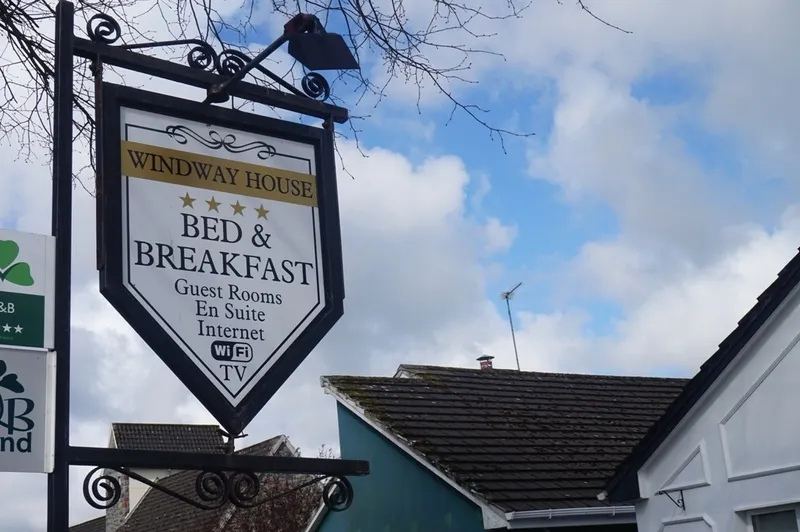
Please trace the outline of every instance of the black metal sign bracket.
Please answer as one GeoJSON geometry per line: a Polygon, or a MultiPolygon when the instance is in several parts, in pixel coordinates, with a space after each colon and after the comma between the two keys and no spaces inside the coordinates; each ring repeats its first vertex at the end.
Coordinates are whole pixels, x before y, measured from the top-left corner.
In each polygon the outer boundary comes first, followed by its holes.
{"type": "Polygon", "coordinates": [[[306,73],[301,82],[302,90],[298,89],[262,65],[261,61],[289,39],[287,34],[283,35],[254,59],[235,49],[225,49],[218,53],[209,43],[198,39],[186,39],[128,45],[114,45],[121,37],[121,28],[114,18],[106,14],[96,14],[88,20],[86,31],[89,39],[74,37],[73,54],[90,60],[205,89],[211,94],[224,94],[266,105],[322,119],[331,119],[337,123],[345,123],[349,118],[347,109],[324,102],[330,97],[330,85],[320,73],[312,72],[306,73]],[[134,52],[138,50],[170,47],[183,46],[191,47],[186,56],[187,66],[134,52]],[[253,69],[261,73],[272,82],[283,88],[287,92],[262,85],[241,81],[253,69]]]}
{"type": "Polygon", "coordinates": [[[366,461],[292,457],[145,451],[95,448],[91,447],[69,447],[70,465],[95,466],[83,480],[84,499],[96,509],[108,509],[119,502],[122,491],[119,481],[109,470],[139,481],[153,488],[202,510],[214,510],[227,503],[242,508],[253,508],[317,483],[323,483],[322,497],[325,504],[333,511],[343,511],[351,505],[353,498],[353,488],[346,476],[360,476],[369,474],[369,465],[366,461]],[[164,469],[178,471],[198,471],[194,481],[196,498],[177,492],[137,473],[135,469],[164,469]],[[261,489],[261,477],[266,473],[302,475],[305,479],[284,493],[264,495],[261,489]]]}
{"type": "Polygon", "coordinates": [[[335,34],[325,34],[315,17],[304,15],[289,22],[294,24],[270,47],[253,59],[238,50],[226,49],[218,53],[206,42],[195,38],[151,43],[114,45],[121,37],[120,25],[110,15],[98,14],[90,18],[86,31],[89,39],[74,36],[74,5],[66,0],[59,0],[56,9],[54,104],[53,200],[52,234],[57,238],[56,255],[55,312],[56,389],[54,469],[48,476],[48,532],[69,532],[69,465],[94,466],[84,481],[84,497],[95,508],[111,508],[121,497],[120,484],[111,471],[133,478],[197,508],[208,510],[227,504],[245,508],[257,506],[273,499],[264,497],[260,485],[264,474],[301,474],[309,478],[293,490],[323,481],[323,501],[333,510],[346,509],[352,501],[352,487],[346,477],[370,474],[367,461],[243,455],[234,453],[232,442],[239,435],[229,435],[224,454],[207,454],[141,451],[71,446],[69,441],[70,423],[70,316],[72,241],[72,194],[74,75],[74,56],[90,60],[97,85],[101,85],[103,65],[107,64],[180,83],[205,89],[213,101],[223,101],[231,96],[321,119],[326,130],[349,119],[347,109],[326,103],[331,94],[328,82],[318,72],[307,72],[298,89],[263,66],[260,62],[288,39],[291,53],[308,69],[357,68],[341,49],[342,42],[324,41],[335,34]],[[197,472],[195,486],[196,498],[178,493],[137,473],[139,467],[197,472]],[[141,54],[134,51],[175,46],[189,46],[185,65],[141,54]],[[339,51],[327,58],[334,63],[314,62],[311,54],[315,46],[339,51]],[[261,73],[279,89],[244,81],[243,77],[254,72],[261,73]],[[291,41],[298,34],[308,35],[308,39],[291,41]]]}

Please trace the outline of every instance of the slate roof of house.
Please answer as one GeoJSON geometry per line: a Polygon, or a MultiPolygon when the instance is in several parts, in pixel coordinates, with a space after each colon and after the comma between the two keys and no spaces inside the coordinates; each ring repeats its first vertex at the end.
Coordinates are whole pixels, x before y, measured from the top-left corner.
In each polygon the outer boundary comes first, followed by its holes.
{"type": "MultiPolygon", "coordinates": [[[[232,507],[227,504],[216,510],[201,510],[155,489],[150,488],[117,532],[180,532],[195,531],[202,532],[215,530],[225,514],[232,511],[232,507]]],[[[158,481],[158,484],[193,500],[199,501],[195,489],[195,483],[199,471],[185,471],[170,475],[158,481]]],[[[258,455],[264,456],[272,455],[279,451],[282,442],[288,443],[285,436],[277,436],[235,452],[239,454],[258,455]]]]}
{"type": "Polygon", "coordinates": [[[105,532],[105,516],[102,516],[70,527],[69,528],[69,532],[105,532]]]}
{"type": "Polygon", "coordinates": [[[652,455],[716,380],[779,307],[800,282],[800,254],[796,254],[794,258],[779,272],[776,280],[757,298],[757,302],[738,323],[737,327],[719,344],[719,348],[701,367],[698,373],[691,379],[682,392],[649,429],[646,434],[629,455],[619,466],[605,488],[608,498],[612,501],[631,501],[640,498],[637,472],[652,455]]]}
{"type": "Polygon", "coordinates": [[[408,447],[463,487],[506,511],[516,511],[597,506],[606,505],[596,498],[616,467],[680,392],[687,381],[683,379],[566,374],[401,365],[397,373],[412,378],[386,378],[339,376],[323,377],[323,383],[363,409],[368,417],[404,441],[408,447]]]}
{"type": "Polygon", "coordinates": [[[225,449],[223,438],[218,425],[147,424],[135,423],[112,423],[112,429],[117,448],[129,450],[139,450],[210,453],[217,454],[224,453],[225,449]]]}
{"type": "MultiPolygon", "coordinates": [[[[117,532],[176,532],[193,531],[202,532],[215,530],[227,508],[227,504],[217,510],[204,510],[198,509],[178,499],[151,488],[148,491],[117,532]]],[[[185,471],[170,475],[158,481],[159,485],[171,490],[192,500],[198,500],[195,490],[195,480],[199,471],[185,471]]]]}

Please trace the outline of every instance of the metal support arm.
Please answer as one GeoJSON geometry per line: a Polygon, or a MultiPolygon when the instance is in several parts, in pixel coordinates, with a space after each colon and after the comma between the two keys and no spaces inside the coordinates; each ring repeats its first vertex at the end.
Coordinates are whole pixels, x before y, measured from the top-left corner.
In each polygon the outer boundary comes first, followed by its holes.
{"type": "MultiPolygon", "coordinates": [[[[252,60],[242,52],[232,49],[225,49],[217,53],[211,45],[198,39],[189,39],[126,45],[114,45],[121,37],[120,25],[107,14],[96,14],[88,20],[86,31],[89,39],[74,37],[73,51],[76,56],[211,91],[223,85],[227,95],[326,120],[331,119],[337,123],[345,123],[349,118],[347,109],[324,102],[330,95],[330,86],[323,76],[317,72],[308,72],[301,81],[302,91],[261,65],[260,61],[252,60]],[[178,46],[192,46],[186,56],[187,66],[132,51],[178,46]],[[286,91],[243,81],[244,76],[255,70],[286,91]],[[226,83],[236,78],[236,84],[226,83]]],[[[289,35],[285,34],[259,55],[271,53],[286,41],[289,35]]]]}
{"type": "MultiPolygon", "coordinates": [[[[228,503],[240,508],[253,508],[317,483],[323,483],[322,499],[332,511],[343,511],[351,505],[353,498],[353,488],[346,476],[361,476],[369,474],[369,465],[367,461],[230,454],[214,454],[127,450],[86,447],[70,447],[70,464],[95,466],[84,479],[83,490],[85,500],[96,509],[106,509],[118,504],[122,493],[121,483],[110,471],[126,476],[201,510],[214,510],[228,503]],[[196,497],[181,493],[159,481],[153,481],[135,472],[134,469],[164,469],[176,471],[198,471],[194,483],[196,497]],[[262,489],[263,477],[268,474],[303,475],[305,479],[284,493],[265,495],[262,489]]],[[[185,482],[192,482],[188,476],[185,482]]]]}
{"type": "Polygon", "coordinates": [[[370,474],[368,461],[313,458],[263,456],[232,454],[214,454],[153,451],[126,450],[92,447],[70,447],[69,452],[70,464],[78,466],[93,466],[111,468],[122,466],[133,468],[185,470],[198,469],[210,469],[247,472],[269,472],[295,474],[311,474],[359,476],[370,474]]]}

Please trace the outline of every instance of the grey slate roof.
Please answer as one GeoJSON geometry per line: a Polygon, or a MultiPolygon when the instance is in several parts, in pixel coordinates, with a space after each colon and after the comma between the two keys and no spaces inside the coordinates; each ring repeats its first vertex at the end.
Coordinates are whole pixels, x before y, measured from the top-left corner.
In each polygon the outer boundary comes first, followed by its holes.
{"type": "MultiPolygon", "coordinates": [[[[225,505],[216,510],[200,510],[151,487],[125,522],[117,531],[122,532],[213,532],[221,521],[225,512],[232,510],[230,505],[225,505]]],[[[158,480],[158,484],[193,500],[198,500],[195,489],[195,482],[199,471],[183,471],[158,480]]],[[[276,453],[282,454],[282,449],[275,446],[285,437],[277,436],[235,452],[240,454],[267,456],[276,453]]]]}
{"type": "Polygon", "coordinates": [[[69,532],[105,532],[105,516],[102,516],[70,527],[69,528],[69,532]]]}
{"type": "MultiPolygon", "coordinates": [[[[228,505],[216,510],[207,511],[201,510],[154,489],[149,489],[117,532],[212,532],[221,521],[224,514],[232,508],[228,505]]],[[[220,453],[225,451],[223,441],[217,425],[185,425],[113,423],[112,428],[118,448],[127,449],[220,453]]],[[[159,480],[158,484],[194,500],[199,500],[194,489],[198,471],[182,471],[159,480]]],[[[256,455],[291,455],[293,449],[285,436],[276,436],[237,451],[237,454],[256,455]]],[[[105,532],[105,516],[69,527],[69,532],[105,532]]]]}
{"type": "Polygon", "coordinates": [[[117,448],[131,450],[147,450],[181,452],[224,453],[225,445],[218,425],[147,424],[133,423],[112,423],[112,429],[117,448]]]}
{"type": "MultiPolygon", "coordinates": [[[[201,510],[152,488],[150,488],[117,532],[212,532],[220,522],[227,505],[215,510],[201,510]]],[[[195,490],[195,480],[199,471],[185,471],[170,475],[158,481],[158,484],[193,500],[198,500],[195,490]]]]}
{"type": "Polygon", "coordinates": [[[600,506],[597,496],[617,466],[681,391],[687,380],[681,379],[525,372],[497,369],[488,370],[404,365],[397,371],[412,378],[384,378],[341,376],[323,377],[324,381],[363,409],[369,417],[406,442],[410,448],[460,485],[507,511],[600,506]]]}
{"type": "Polygon", "coordinates": [[[651,427],[625,460],[620,465],[605,487],[610,501],[633,501],[640,497],[637,473],[640,468],[688,413],[719,376],[736,358],[744,347],[800,283],[800,254],[797,254],[778,274],[777,279],[757,298],[757,302],[739,322],[736,328],[719,344],[719,348],[701,367],[699,371],[686,386],[682,392],[651,427]]]}

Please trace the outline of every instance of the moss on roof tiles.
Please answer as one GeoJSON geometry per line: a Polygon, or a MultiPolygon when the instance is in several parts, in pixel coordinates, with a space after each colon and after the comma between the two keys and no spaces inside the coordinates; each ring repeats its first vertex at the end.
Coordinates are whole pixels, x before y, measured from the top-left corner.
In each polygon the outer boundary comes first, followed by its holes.
{"type": "Polygon", "coordinates": [[[508,500],[507,509],[544,509],[566,504],[573,506],[596,506],[602,503],[569,480],[580,474],[583,481],[599,485],[606,480],[638,438],[681,390],[687,380],[682,379],[526,372],[511,370],[482,370],[425,366],[400,366],[414,378],[332,376],[326,379],[336,390],[363,409],[368,416],[407,443],[422,457],[449,477],[488,500],[508,500]],[[510,468],[516,472],[519,489],[495,489],[503,484],[493,480],[503,477],[510,468]],[[433,433],[423,427],[427,415],[438,429],[450,429],[464,436],[433,433]],[[514,431],[514,436],[486,436],[495,430],[514,431]],[[587,460],[597,465],[587,469],[587,460]],[[538,464],[542,467],[532,469],[528,464],[538,464]],[[567,447],[557,442],[572,444],[567,447]]]}

